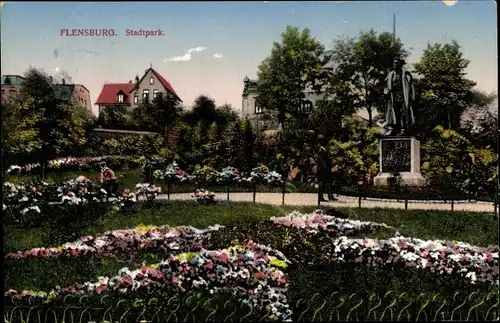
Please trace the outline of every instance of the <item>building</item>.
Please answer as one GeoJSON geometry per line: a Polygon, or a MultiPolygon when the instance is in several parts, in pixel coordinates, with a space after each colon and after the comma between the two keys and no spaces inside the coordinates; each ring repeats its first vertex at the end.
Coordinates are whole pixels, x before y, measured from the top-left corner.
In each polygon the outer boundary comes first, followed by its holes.
{"type": "MultiPolygon", "coordinates": [[[[278,125],[276,119],[272,120],[264,120],[264,112],[262,108],[260,108],[256,102],[257,92],[257,81],[251,80],[246,76],[243,81],[244,83],[244,88],[242,96],[242,117],[247,118],[253,124],[251,125],[262,130],[274,130],[278,129],[278,125]]],[[[312,110],[325,98],[324,94],[311,91],[304,92],[305,97],[302,103],[302,111],[306,119],[312,110]]],[[[369,120],[363,115],[367,112],[363,109],[347,117],[367,125],[369,120]]],[[[373,125],[380,128],[380,124],[373,125]]],[[[376,112],[374,110],[374,116],[377,116],[376,112]]],[[[344,120],[340,121],[343,123],[344,120]]]]}
{"type": "MultiPolygon", "coordinates": [[[[68,84],[63,78],[60,84],[54,84],[54,90],[57,98],[70,102],[73,104],[83,106],[91,113],[91,103],[90,92],[86,87],[80,84],[68,84]]],[[[2,100],[13,94],[17,93],[24,82],[25,78],[18,75],[4,75],[1,79],[2,100]]],[[[53,83],[53,78],[50,76],[50,82],[53,83]]]]}
{"type": "MultiPolygon", "coordinates": [[[[244,88],[242,96],[242,117],[248,119],[254,127],[264,130],[271,130],[277,127],[276,122],[271,120],[264,120],[264,110],[256,104],[257,90],[257,81],[251,80],[246,76],[243,81],[244,83],[244,88]]],[[[302,103],[302,111],[306,119],[310,113],[319,103],[324,98],[324,94],[318,94],[312,91],[304,92],[305,97],[302,103]]]]}
{"type": "Polygon", "coordinates": [[[1,78],[1,95],[2,101],[10,95],[14,94],[18,92],[20,87],[23,83],[25,79],[25,78],[18,75],[3,75],[1,78]]]}
{"type": "Polygon", "coordinates": [[[161,95],[171,96],[182,102],[181,100],[171,85],[167,80],[151,67],[149,67],[141,78],[137,75],[134,82],[130,81],[127,83],[112,83],[104,84],[103,88],[95,104],[99,106],[99,115],[103,109],[108,106],[117,106],[121,105],[126,106],[129,111],[131,111],[138,107],[142,102],[150,102],[158,96],[161,95]]]}

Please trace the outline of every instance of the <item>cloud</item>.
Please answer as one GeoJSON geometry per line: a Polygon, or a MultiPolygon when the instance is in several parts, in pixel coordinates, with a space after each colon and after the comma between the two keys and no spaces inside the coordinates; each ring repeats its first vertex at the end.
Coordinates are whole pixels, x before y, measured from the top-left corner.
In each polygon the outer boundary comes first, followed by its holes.
{"type": "Polygon", "coordinates": [[[99,55],[99,53],[97,52],[85,49],[78,49],[77,52],[87,53],[88,54],[95,55],[99,55]]]}
{"type": "Polygon", "coordinates": [[[217,59],[224,57],[223,56],[223,55],[219,53],[217,53],[212,56],[217,59]]]}
{"type": "Polygon", "coordinates": [[[458,1],[459,0],[443,0],[443,3],[448,6],[450,6],[450,7],[455,5],[458,1]]]}
{"type": "Polygon", "coordinates": [[[192,53],[205,51],[207,48],[208,47],[200,46],[199,47],[191,48],[187,49],[185,54],[181,56],[169,57],[171,58],[164,59],[164,62],[170,61],[171,62],[175,62],[190,61],[192,58],[192,53]]]}
{"type": "Polygon", "coordinates": [[[188,53],[199,52],[205,51],[207,48],[208,47],[201,46],[199,47],[191,48],[185,51],[188,53]]]}
{"type": "Polygon", "coordinates": [[[164,60],[164,61],[177,62],[186,61],[190,61],[192,59],[192,55],[189,53],[187,53],[181,56],[170,57],[170,58],[164,60]]]}

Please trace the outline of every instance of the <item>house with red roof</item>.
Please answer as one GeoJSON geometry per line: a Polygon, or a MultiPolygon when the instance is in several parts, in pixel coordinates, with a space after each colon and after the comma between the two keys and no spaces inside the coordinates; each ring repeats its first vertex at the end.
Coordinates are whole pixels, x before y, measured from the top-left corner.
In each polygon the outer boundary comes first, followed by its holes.
{"type": "Polygon", "coordinates": [[[95,103],[99,108],[99,115],[105,106],[113,106],[124,105],[131,111],[138,107],[142,102],[150,102],[159,96],[170,96],[182,102],[181,100],[169,82],[161,75],[151,67],[149,67],[141,78],[137,75],[134,82],[130,81],[127,83],[110,83],[104,84],[103,88],[98,98],[95,103]]]}

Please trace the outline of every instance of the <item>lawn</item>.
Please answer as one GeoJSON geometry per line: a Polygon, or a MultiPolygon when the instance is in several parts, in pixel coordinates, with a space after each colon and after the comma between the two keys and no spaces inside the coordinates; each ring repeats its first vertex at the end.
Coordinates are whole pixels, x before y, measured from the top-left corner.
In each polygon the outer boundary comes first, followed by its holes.
{"type": "MultiPolygon", "coordinates": [[[[152,203],[138,203],[126,212],[112,212],[103,205],[84,214],[70,214],[56,210],[46,215],[41,228],[24,228],[11,224],[4,226],[4,253],[39,247],[54,247],[82,236],[144,225],[194,226],[199,229],[218,224],[227,227],[209,234],[206,243],[212,249],[222,249],[248,239],[281,251],[293,262],[285,271],[291,279],[287,294],[288,304],[293,304],[295,321],[302,312],[302,319],[310,319],[320,313],[333,313],[332,304],[325,305],[325,300],[334,292],[347,299],[355,292],[366,299],[369,295],[407,294],[405,299],[417,298],[420,293],[438,293],[450,295],[459,289],[463,293],[477,291],[484,296],[492,289],[488,285],[480,284],[472,285],[459,279],[445,278],[438,274],[403,266],[365,266],[349,263],[329,263],[327,257],[335,237],[322,234],[310,235],[267,221],[272,217],[282,217],[293,211],[312,212],[316,207],[299,207],[266,205],[250,203],[220,203],[208,206],[200,205],[194,202],[170,201],[156,201],[152,203]],[[311,309],[324,308],[318,312],[311,309]]],[[[353,237],[387,239],[397,232],[406,237],[463,241],[478,246],[498,245],[498,217],[489,213],[478,213],[382,209],[337,209],[350,219],[384,223],[394,228],[354,235],[353,237]]],[[[109,259],[90,254],[73,257],[14,259],[8,259],[3,269],[6,289],[50,290],[56,286],[69,286],[77,282],[93,281],[99,276],[115,276],[122,267],[137,268],[143,263],[150,264],[160,262],[163,252],[138,252],[119,259],[109,259]]],[[[388,307],[391,297],[382,302],[388,307]]],[[[371,314],[364,312],[356,315],[366,316],[371,314]]],[[[346,311],[338,315],[347,315],[346,311]]]]}

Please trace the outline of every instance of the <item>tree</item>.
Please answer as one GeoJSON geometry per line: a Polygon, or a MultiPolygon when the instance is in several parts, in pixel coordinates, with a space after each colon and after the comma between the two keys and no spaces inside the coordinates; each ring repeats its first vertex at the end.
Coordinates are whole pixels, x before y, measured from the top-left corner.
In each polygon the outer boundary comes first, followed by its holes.
{"type": "Polygon", "coordinates": [[[131,125],[133,119],[135,124],[136,123],[140,122],[141,119],[136,116],[132,118],[132,114],[127,111],[127,107],[122,105],[110,105],[112,106],[107,106],[100,112],[97,123],[101,127],[106,129],[110,129],[125,130],[134,127],[131,125]]]}
{"type": "Polygon", "coordinates": [[[462,133],[468,137],[472,142],[475,145],[479,147],[491,146],[495,153],[497,153],[497,146],[493,145],[497,140],[498,118],[498,97],[496,93],[488,93],[477,90],[472,91],[472,102],[468,108],[466,108],[462,115],[461,122],[462,133]]]}
{"type": "Polygon", "coordinates": [[[455,40],[448,44],[428,44],[419,62],[415,64],[415,71],[419,74],[420,78],[416,85],[416,91],[418,91],[421,98],[417,111],[420,111],[417,121],[417,129],[421,129],[422,132],[429,133],[436,125],[442,125],[448,129],[458,130],[460,127],[460,119],[464,111],[472,101],[472,90],[476,83],[466,78],[466,69],[471,61],[464,59],[459,45],[455,40]]]}
{"type": "Polygon", "coordinates": [[[471,198],[484,197],[485,194],[491,197],[495,195],[496,181],[498,177],[497,156],[490,147],[474,147],[466,137],[453,130],[445,129],[441,126],[437,126],[433,130],[430,137],[422,147],[422,173],[432,184],[444,187],[467,194],[471,198]]]}
{"type": "Polygon", "coordinates": [[[281,35],[281,43],[274,43],[270,56],[263,60],[259,67],[258,76],[257,97],[256,102],[266,113],[268,118],[276,118],[284,131],[286,121],[292,120],[296,122],[304,121],[301,109],[305,91],[320,91],[324,83],[325,67],[328,59],[323,46],[315,38],[310,35],[310,31],[306,28],[301,31],[296,27],[287,26],[286,30],[281,35]]]}
{"type": "Polygon", "coordinates": [[[384,116],[386,109],[383,94],[383,90],[387,74],[392,68],[394,57],[406,58],[409,54],[398,37],[395,42],[392,34],[385,32],[378,35],[373,29],[365,32],[361,32],[358,38],[345,39],[341,38],[334,41],[331,58],[332,67],[327,88],[328,96],[337,100],[339,104],[355,111],[365,108],[367,110],[369,127],[373,127],[373,113],[377,111],[384,116]]]}
{"type": "Polygon", "coordinates": [[[52,83],[46,74],[38,70],[32,68],[26,72],[24,84],[21,86],[20,97],[22,101],[29,105],[28,111],[32,111],[39,117],[33,125],[33,128],[38,130],[38,139],[41,143],[40,149],[36,151],[41,166],[41,177],[44,178],[45,174],[45,168],[49,159],[74,152],[76,148],[80,148],[86,136],[83,129],[84,120],[82,123],[81,113],[77,112],[83,107],[74,106],[71,102],[71,93],[67,88],[56,85],[52,83]],[[73,120],[76,116],[78,120],[73,120]]]}
{"type": "Polygon", "coordinates": [[[153,100],[153,109],[151,110],[154,120],[154,131],[161,133],[163,132],[166,138],[168,129],[178,122],[183,110],[179,100],[171,96],[159,96],[153,100]]]}
{"type": "Polygon", "coordinates": [[[2,110],[2,159],[5,165],[18,164],[21,160],[28,161],[36,161],[28,159],[34,154],[33,153],[41,150],[42,142],[40,137],[39,130],[36,126],[42,117],[41,113],[33,109],[33,99],[21,100],[19,96],[9,98],[2,102],[1,106],[2,110]]]}
{"type": "Polygon", "coordinates": [[[219,127],[220,129],[224,129],[231,124],[235,122],[239,121],[239,118],[235,111],[230,104],[225,104],[216,108],[215,115],[215,121],[219,127]]]}
{"type": "Polygon", "coordinates": [[[342,103],[335,100],[323,100],[319,102],[319,103],[311,113],[310,119],[311,129],[315,129],[316,132],[326,138],[331,138],[338,134],[341,129],[342,125],[342,118],[354,112],[350,107],[346,105],[342,105],[342,103]]]}
{"type": "Polygon", "coordinates": [[[199,123],[201,120],[206,127],[216,120],[216,106],[215,101],[211,98],[205,95],[199,95],[195,100],[192,110],[185,113],[185,121],[189,124],[193,125],[199,123]]]}

